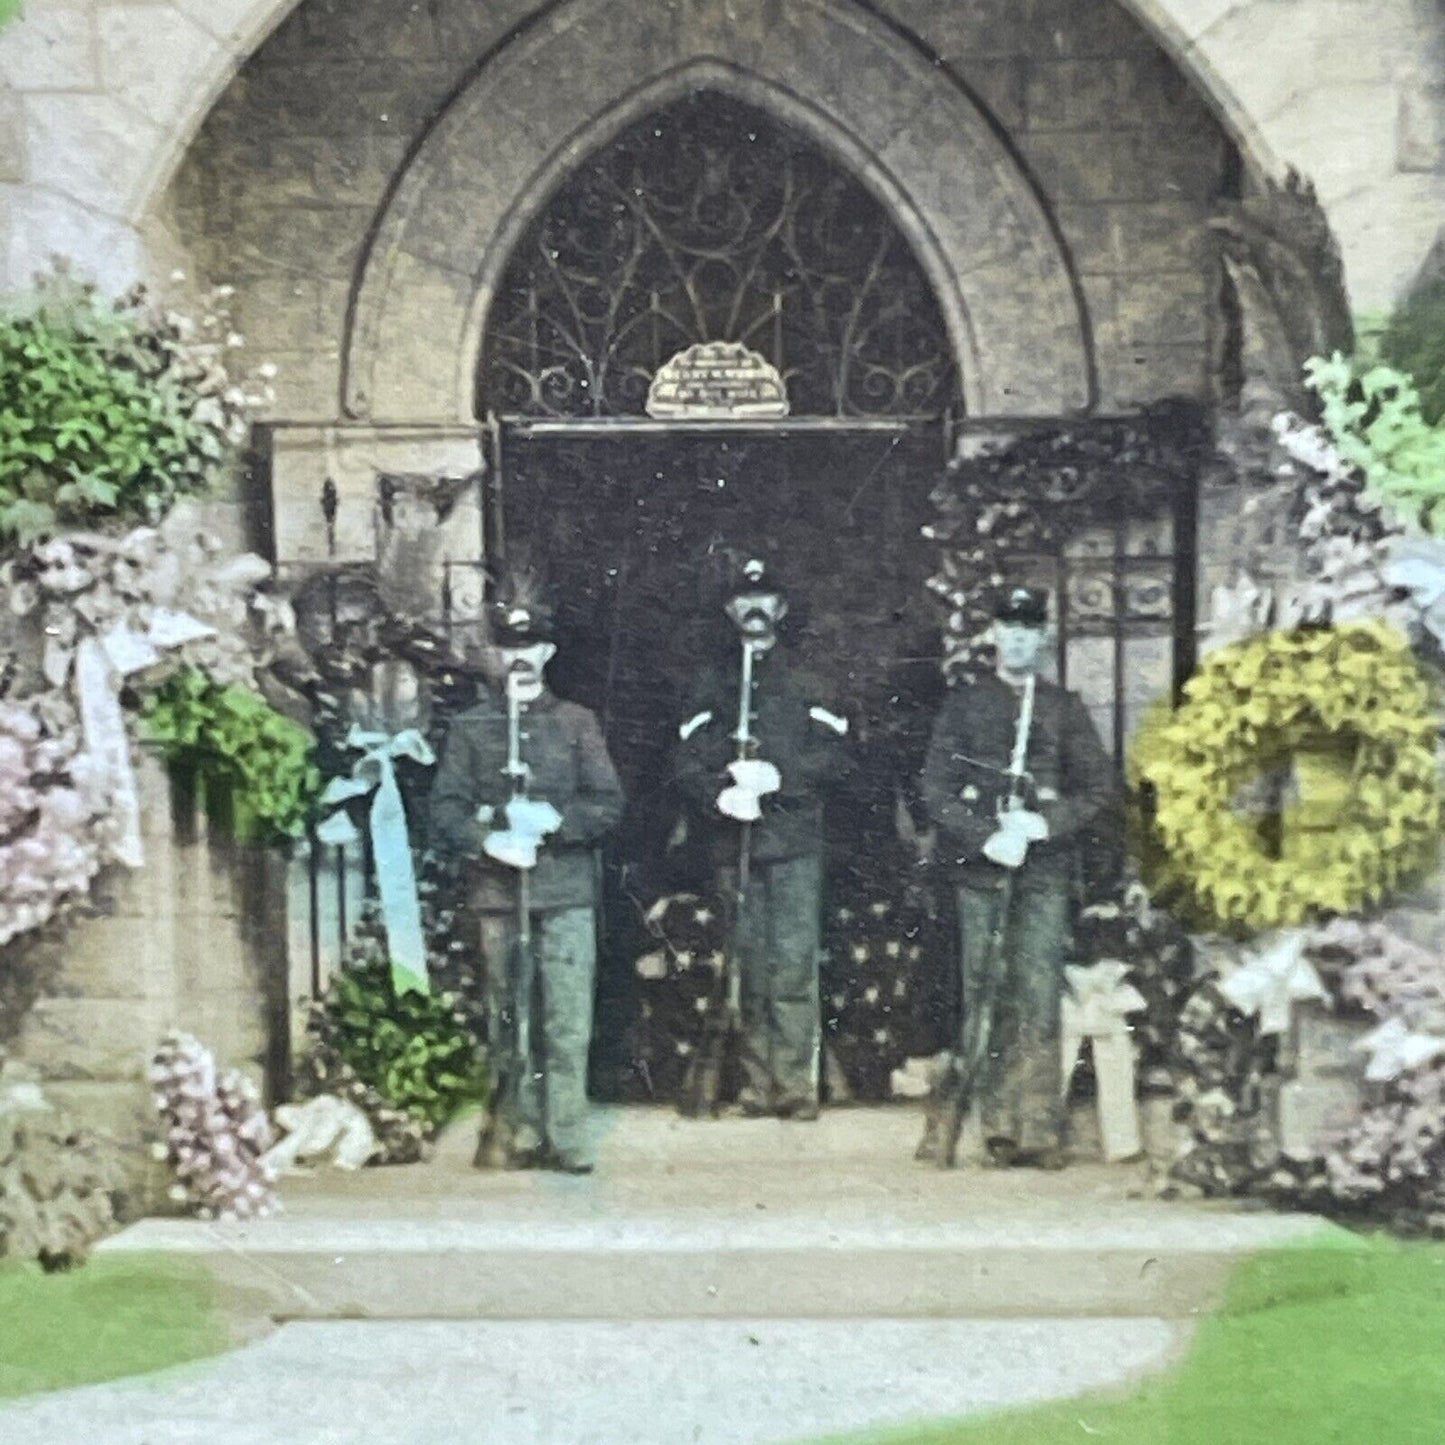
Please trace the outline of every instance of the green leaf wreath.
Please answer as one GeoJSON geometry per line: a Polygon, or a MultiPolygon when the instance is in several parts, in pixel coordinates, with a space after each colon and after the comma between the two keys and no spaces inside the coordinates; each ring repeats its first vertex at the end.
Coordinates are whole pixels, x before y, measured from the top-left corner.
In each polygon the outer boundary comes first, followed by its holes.
{"type": "Polygon", "coordinates": [[[313,1006],[308,1026],[314,1050],[342,1063],[393,1107],[403,1110],[435,1130],[466,1103],[485,1101],[487,1090],[486,1061],[478,1040],[454,995],[439,993],[396,992],[379,930],[374,926],[361,929],[344,968],[333,974],[323,998],[313,1006]]]}
{"type": "Polygon", "coordinates": [[[1153,839],[1163,850],[1166,880],[1184,891],[1207,925],[1227,931],[1259,931],[1378,906],[1435,859],[1441,825],[1441,790],[1430,688],[1404,639],[1385,624],[1369,621],[1327,628],[1270,633],[1217,650],[1188,684],[1184,705],[1142,730],[1131,759],[1135,778],[1154,791],[1153,839]],[[1287,767],[1298,752],[1335,747],[1348,761],[1348,786],[1341,814],[1322,852],[1276,858],[1264,847],[1257,822],[1238,809],[1240,791],[1261,775],[1287,767]]]}
{"type": "Polygon", "coordinates": [[[298,837],[303,834],[323,781],[313,760],[314,740],[309,731],[276,710],[257,694],[236,685],[220,685],[197,669],[181,669],[144,700],[141,729],[146,739],[159,747],[171,766],[194,768],[209,785],[230,798],[236,832],[243,841],[266,841],[298,837]]]}

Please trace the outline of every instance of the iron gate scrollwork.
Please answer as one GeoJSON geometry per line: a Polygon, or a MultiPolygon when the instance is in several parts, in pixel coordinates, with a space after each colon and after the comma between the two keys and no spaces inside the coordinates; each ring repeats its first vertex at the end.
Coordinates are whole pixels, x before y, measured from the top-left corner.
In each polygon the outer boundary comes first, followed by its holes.
{"type": "Polygon", "coordinates": [[[588,418],[642,414],[651,377],[664,362],[691,343],[720,340],[741,342],[767,356],[785,378],[794,415],[939,419],[955,403],[956,381],[951,345],[928,280],[908,243],[879,202],[813,143],[750,106],[714,92],[700,92],[633,125],[573,173],[519,241],[490,312],[478,384],[479,414],[588,418]]]}

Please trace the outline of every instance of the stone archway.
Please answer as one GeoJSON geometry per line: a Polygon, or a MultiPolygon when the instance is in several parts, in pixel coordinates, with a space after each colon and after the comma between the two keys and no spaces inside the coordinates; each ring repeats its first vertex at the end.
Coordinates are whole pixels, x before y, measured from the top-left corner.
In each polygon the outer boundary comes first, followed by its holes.
{"type": "MultiPolygon", "coordinates": [[[[0,40],[0,285],[22,286],[53,251],[65,252],[106,285],[117,288],[187,261],[168,215],[168,189],[211,105],[269,36],[301,5],[291,0],[94,0],[90,5],[32,5],[0,40]]],[[[1434,0],[1397,0],[1389,5],[1308,0],[1286,6],[1264,0],[1116,0],[1120,11],[1148,30],[1238,139],[1256,168],[1274,173],[1287,162],[1313,178],[1342,246],[1355,305],[1385,307],[1408,285],[1435,236],[1445,191],[1440,142],[1442,107],[1437,83],[1445,26],[1434,0]]],[[[880,0],[869,9],[926,45],[946,65],[967,49],[969,28],[989,24],[991,10],[938,0],[880,0]]],[[[498,29],[549,8],[516,3],[498,8],[498,29]]],[[[689,29],[695,6],[669,6],[674,33],[689,29]]],[[[1038,23],[1047,24],[1051,4],[1067,11],[1067,0],[1047,0],[1038,23]]]]}
{"type": "Polygon", "coordinates": [[[696,0],[670,32],[618,24],[616,8],[597,0],[568,0],[503,49],[478,72],[418,146],[381,216],[360,273],[345,350],[344,406],[355,417],[456,422],[469,419],[482,322],[513,241],[572,164],[636,118],[689,91],[713,88],[773,112],[835,153],[890,210],[923,262],[949,325],[970,413],[1064,413],[1090,406],[1095,387],[1082,304],[1064,246],[1027,175],[984,111],[940,68],[861,7],[811,0],[782,12],[767,0],[696,0]],[[595,65],[593,35],[605,29],[607,66],[595,65]]]}

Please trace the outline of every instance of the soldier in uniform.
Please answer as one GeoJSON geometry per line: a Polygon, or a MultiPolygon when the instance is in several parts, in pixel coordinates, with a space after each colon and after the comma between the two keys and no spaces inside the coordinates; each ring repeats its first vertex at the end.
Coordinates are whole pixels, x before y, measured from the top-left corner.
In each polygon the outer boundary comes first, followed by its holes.
{"type": "Polygon", "coordinates": [[[438,849],[468,861],[470,905],[477,919],[492,1037],[517,1003],[509,994],[509,965],[519,937],[519,872],[525,869],[538,994],[521,1013],[532,1020],[526,1047],[533,1066],[522,1070],[516,1094],[498,1100],[479,1149],[478,1163],[552,1167],[580,1175],[593,1169],[586,1088],[596,969],[597,846],[620,822],[623,793],[597,721],[586,708],[554,697],[544,683],[544,669],[555,653],[551,609],[520,593],[491,609],[498,686],[481,689],[476,706],[457,715],[449,727],[432,796],[432,836],[438,849]],[[520,777],[509,766],[509,688],[519,710],[520,777]]]}
{"type": "MultiPolygon", "coordinates": [[[[1060,1056],[1060,1015],[1063,969],[1081,832],[1109,803],[1114,784],[1112,765],[1080,697],[1037,676],[1049,638],[1047,592],[1013,586],[1000,593],[995,608],[996,674],[952,689],[936,720],[921,780],[925,801],[938,833],[938,860],[955,883],[961,952],[961,993],[965,1025],[991,1017],[980,1003],[989,987],[994,1001],[988,1038],[983,1041],[981,1076],[970,1080],[990,1158],[997,1165],[1061,1166],[1065,1111],[1060,1056]],[[1009,781],[1022,733],[1022,785],[1009,781]],[[1020,718],[1031,710],[1031,725],[1021,729],[1020,718]]],[[[918,1154],[951,1163],[952,1141],[939,1138],[932,1119],[918,1154]]]]}
{"type": "Polygon", "coordinates": [[[807,1120],[818,1118],[821,1039],[819,963],[824,852],[823,794],[842,772],[846,719],[822,704],[822,688],[802,671],[778,634],[789,604],[769,565],[756,557],[743,563],[724,596],[724,610],[739,643],[725,663],[703,669],[696,679],[679,733],[678,779],[702,823],[724,895],[732,897],[739,865],[740,828],[749,827],[749,880],[741,915],[734,920],[734,962],[741,974],[744,1083],[739,1101],[744,1113],[807,1120]],[[742,713],[740,654],[745,647],[752,653],[747,747],[740,751],[738,736],[742,713]]]}

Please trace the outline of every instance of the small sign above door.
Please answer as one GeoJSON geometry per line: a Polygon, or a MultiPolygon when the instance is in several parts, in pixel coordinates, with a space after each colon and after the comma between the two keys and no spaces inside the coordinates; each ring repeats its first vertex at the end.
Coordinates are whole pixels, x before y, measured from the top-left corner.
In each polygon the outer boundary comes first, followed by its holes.
{"type": "Polygon", "coordinates": [[[655,375],[650,387],[646,405],[648,416],[661,419],[745,419],[785,417],[790,413],[786,390],[779,372],[757,353],[739,343],[711,342],[691,345],[664,364],[655,375]]]}

